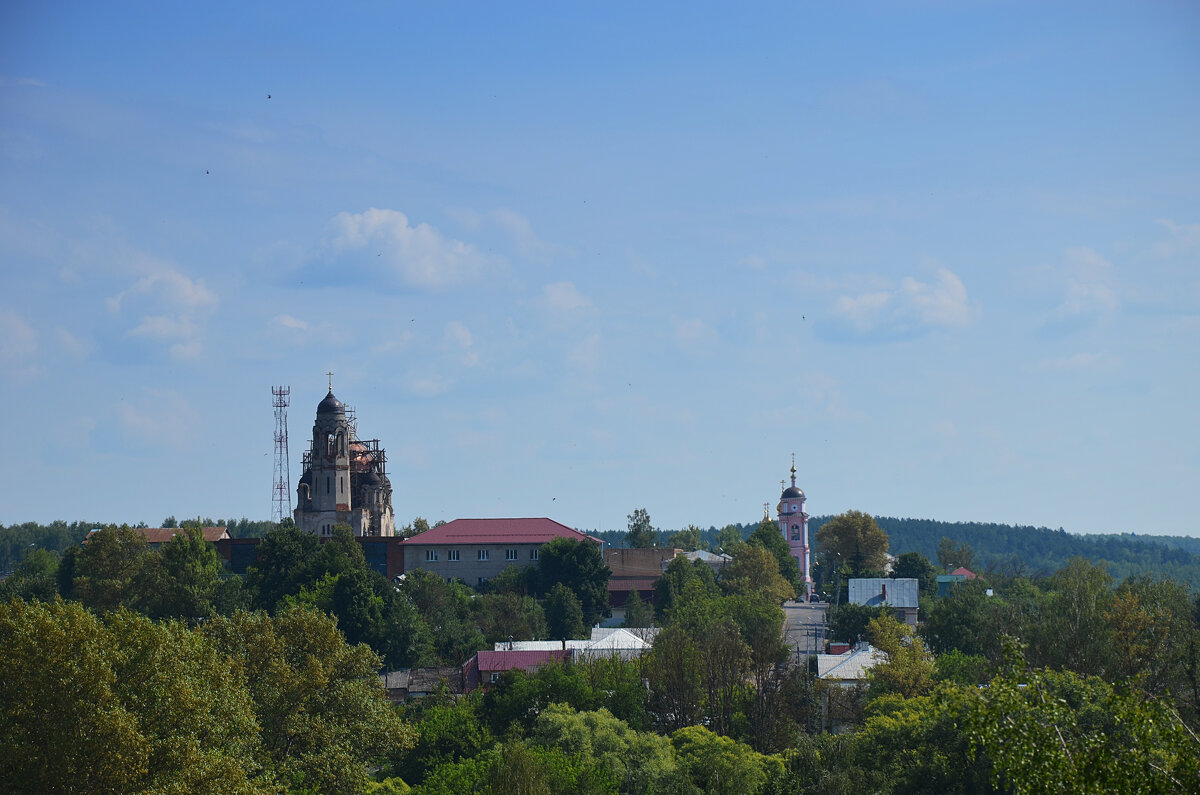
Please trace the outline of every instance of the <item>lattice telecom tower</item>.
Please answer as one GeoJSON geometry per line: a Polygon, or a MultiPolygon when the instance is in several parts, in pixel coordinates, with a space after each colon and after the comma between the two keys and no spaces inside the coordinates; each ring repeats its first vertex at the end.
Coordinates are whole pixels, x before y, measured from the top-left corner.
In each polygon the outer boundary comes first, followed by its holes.
{"type": "Polygon", "coordinates": [[[272,520],[277,523],[292,516],[287,421],[287,409],[289,404],[290,388],[286,386],[272,387],[275,422],[274,446],[275,452],[272,520]]]}

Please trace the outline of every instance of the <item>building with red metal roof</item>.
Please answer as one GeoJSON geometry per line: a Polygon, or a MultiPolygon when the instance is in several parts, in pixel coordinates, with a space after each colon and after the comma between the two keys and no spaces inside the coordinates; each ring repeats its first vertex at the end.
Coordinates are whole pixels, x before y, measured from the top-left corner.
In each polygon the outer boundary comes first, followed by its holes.
{"type": "Polygon", "coordinates": [[[473,587],[481,585],[509,566],[536,565],[540,547],[558,538],[601,544],[600,540],[548,518],[457,519],[401,541],[405,572],[417,569],[425,569],[447,579],[460,580],[473,587]]]}

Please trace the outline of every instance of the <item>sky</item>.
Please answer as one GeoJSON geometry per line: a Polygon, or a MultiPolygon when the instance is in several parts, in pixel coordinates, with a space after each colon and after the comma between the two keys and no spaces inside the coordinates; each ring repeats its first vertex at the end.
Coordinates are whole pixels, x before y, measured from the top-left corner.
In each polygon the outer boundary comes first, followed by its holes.
{"type": "Polygon", "coordinates": [[[272,386],[288,384],[291,484],[327,386],[356,410],[359,434],[385,446],[397,520],[545,515],[583,530],[622,529],[638,507],[661,529],[758,521],[793,462],[813,516],[855,509],[886,516],[1028,524],[1085,532],[1200,534],[1194,504],[1200,488],[1200,13],[1195,3],[483,3],[9,2],[0,5],[0,397],[8,407],[0,524],[61,519],[158,524],[165,516],[271,519],[274,469],[272,386]]]}

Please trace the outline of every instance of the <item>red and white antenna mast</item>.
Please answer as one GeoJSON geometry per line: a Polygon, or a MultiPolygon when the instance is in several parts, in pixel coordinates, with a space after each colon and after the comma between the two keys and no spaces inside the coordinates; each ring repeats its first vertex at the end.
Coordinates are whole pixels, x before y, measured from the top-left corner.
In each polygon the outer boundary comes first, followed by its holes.
{"type": "Polygon", "coordinates": [[[292,516],[287,421],[287,410],[290,399],[290,386],[272,387],[275,422],[274,447],[275,452],[274,469],[273,505],[272,522],[279,523],[292,516]]]}

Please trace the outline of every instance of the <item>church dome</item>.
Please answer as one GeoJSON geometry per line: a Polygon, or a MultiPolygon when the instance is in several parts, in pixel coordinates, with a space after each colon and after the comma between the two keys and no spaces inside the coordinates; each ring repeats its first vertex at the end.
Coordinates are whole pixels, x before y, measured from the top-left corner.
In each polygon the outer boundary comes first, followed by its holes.
{"type": "Polygon", "coordinates": [[[783,491],[780,499],[791,499],[793,498],[804,499],[805,495],[801,489],[795,486],[791,486],[783,491]]]}
{"type": "Polygon", "coordinates": [[[344,404],[335,397],[331,390],[324,399],[319,404],[317,408],[317,414],[338,413],[344,413],[345,409],[344,404]]]}

